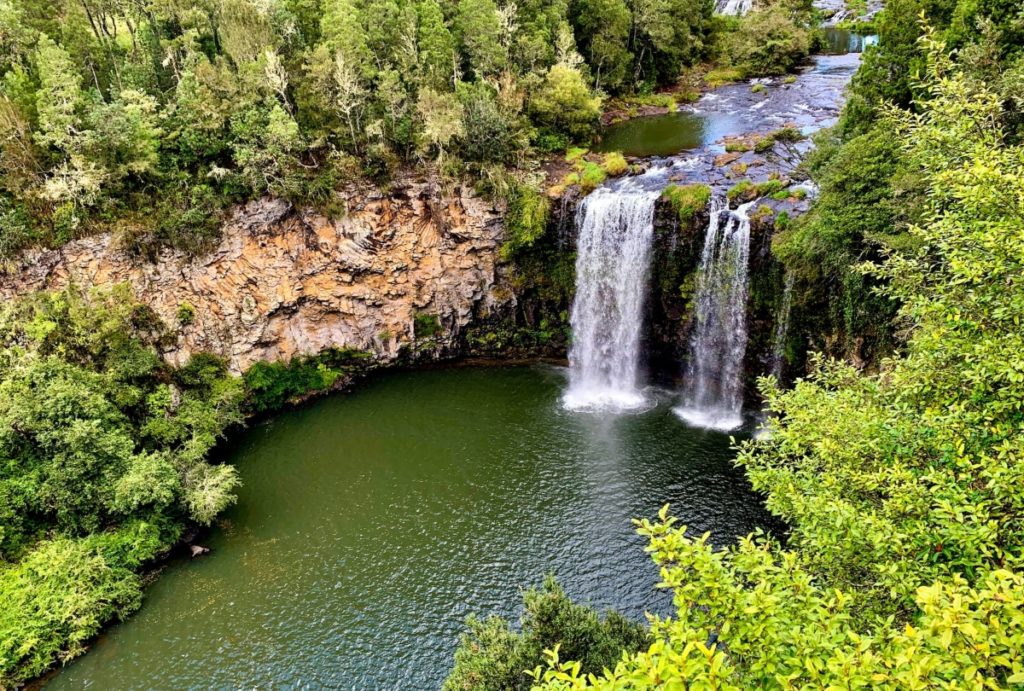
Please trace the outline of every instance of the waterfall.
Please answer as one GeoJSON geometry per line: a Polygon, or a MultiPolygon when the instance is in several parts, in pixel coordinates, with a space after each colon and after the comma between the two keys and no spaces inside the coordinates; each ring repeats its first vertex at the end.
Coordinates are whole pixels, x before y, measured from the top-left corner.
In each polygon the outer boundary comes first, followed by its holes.
{"type": "Polygon", "coordinates": [[[776,318],[776,322],[773,337],[772,367],[771,372],[777,381],[781,382],[781,378],[784,359],[786,337],[788,332],[792,300],[792,293],[794,285],[794,274],[786,273],[782,298],[776,318]]]}
{"type": "Polygon", "coordinates": [[[570,315],[573,339],[570,351],[570,385],[562,399],[566,407],[572,409],[627,409],[641,407],[644,403],[638,380],[640,337],[651,254],[654,210],[659,191],[646,190],[628,183],[614,188],[600,188],[584,199],[577,212],[578,237],[576,266],[577,288],[570,315]]]}
{"type": "Polygon", "coordinates": [[[715,10],[717,14],[726,15],[743,16],[749,12],[753,4],[753,0],[718,0],[716,4],[715,10]]]}
{"type": "Polygon", "coordinates": [[[697,426],[723,430],[734,429],[742,424],[743,385],[743,364],[747,343],[747,311],[750,223],[748,212],[753,202],[745,204],[730,213],[724,199],[714,198],[712,204],[699,270],[696,297],[695,327],[691,338],[689,364],[682,405],[674,411],[686,421],[697,426]]]}

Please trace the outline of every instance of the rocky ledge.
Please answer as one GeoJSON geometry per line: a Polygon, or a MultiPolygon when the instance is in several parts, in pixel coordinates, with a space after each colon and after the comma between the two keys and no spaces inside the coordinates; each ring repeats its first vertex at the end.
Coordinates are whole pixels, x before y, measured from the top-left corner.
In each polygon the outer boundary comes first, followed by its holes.
{"type": "Polygon", "coordinates": [[[417,325],[429,324],[435,353],[456,347],[460,333],[473,316],[501,306],[494,302],[511,299],[510,291],[496,290],[499,251],[504,231],[499,209],[463,188],[445,194],[430,180],[403,180],[386,192],[354,188],[345,192],[347,214],[335,220],[277,199],[258,200],[237,209],[224,227],[218,247],[198,258],[166,250],[152,263],[120,249],[114,237],[103,235],[77,240],[57,250],[29,252],[0,277],[0,297],[6,300],[17,294],[75,286],[81,288],[125,282],[167,324],[176,327],[177,339],[163,354],[169,362],[181,364],[197,351],[214,352],[226,358],[232,371],[241,372],[259,360],[277,361],[334,348],[353,348],[371,352],[380,364],[395,360],[416,343],[417,325]]]}

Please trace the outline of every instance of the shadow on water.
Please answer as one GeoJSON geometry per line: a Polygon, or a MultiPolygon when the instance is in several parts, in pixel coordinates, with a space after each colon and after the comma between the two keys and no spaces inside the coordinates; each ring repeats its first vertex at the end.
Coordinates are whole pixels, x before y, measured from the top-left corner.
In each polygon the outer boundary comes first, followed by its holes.
{"type": "Polygon", "coordinates": [[[130,621],[112,628],[91,651],[52,679],[50,688],[172,688],[326,686],[334,688],[437,688],[447,673],[465,616],[474,612],[519,617],[522,588],[540,583],[547,572],[555,572],[572,597],[641,618],[645,611],[670,613],[670,595],[656,590],[657,573],[629,519],[653,515],[666,501],[696,535],[709,530],[719,545],[757,528],[775,525],[732,460],[728,436],[684,427],[671,413],[671,400],[652,399],[658,404],[642,413],[613,417],[566,412],[558,403],[566,381],[563,367],[538,366],[454,369],[384,375],[351,394],[326,399],[253,426],[225,450],[225,460],[238,466],[244,482],[237,504],[210,536],[208,558],[172,563],[147,593],[144,606],[130,621]]]}

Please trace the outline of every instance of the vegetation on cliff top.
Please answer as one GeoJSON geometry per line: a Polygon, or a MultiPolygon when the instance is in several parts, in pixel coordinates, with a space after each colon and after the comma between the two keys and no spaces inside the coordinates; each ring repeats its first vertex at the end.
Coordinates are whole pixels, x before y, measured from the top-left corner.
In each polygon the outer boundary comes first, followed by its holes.
{"type": "Polygon", "coordinates": [[[570,141],[588,141],[597,126],[602,96],[671,83],[683,67],[706,56],[712,6],[701,0],[672,0],[652,6],[619,0],[584,0],[498,4],[491,0],[330,0],[326,2],[211,0],[185,5],[163,2],[113,3],[11,0],[0,4],[0,257],[34,244],[58,245],[82,233],[109,228],[118,231],[126,245],[142,250],[168,244],[188,250],[202,249],[214,237],[219,213],[226,205],[265,192],[328,207],[339,184],[364,177],[385,182],[401,164],[436,164],[443,175],[521,165],[532,150],[563,150],[570,141]]]}
{"type": "Polygon", "coordinates": [[[101,230],[114,230],[124,246],[149,255],[164,245],[195,253],[213,244],[226,206],[267,193],[337,211],[336,190],[345,183],[366,178],[384,184],[404,165],[426,165],[450,180],[467,174],[485,180],[496,170],[523,169],[530,158],[593,138],[605,95],[640,93],[675,84],[684,69],[709,59],[747,73],[771,73],[792,68],[809,51],[812,20],[809,0],[773,0],[740,21],[713,18],[707,0],[668,0],[653,4],[630,0],[568,0],[497,3],[492,0],[272,0],[205,0],[184,6],[157,0],[131,3],[7,0],[0,7],[0,260],[28,246],[57,246],[77,236],[101,230]]]}
{"type": "Polygon", "coordinates": [[[875,21],[880,41],[866,51],[849,90],[849,99],[838,125],[816,136],[816,147],[805,166],[821,191],[809,213],[797,219],[775,240],[773,250],[796,281],[794,311],[798,326],[793,332],[806,334],[811,346],[860,361],[877,361],[900,344],[893,320],[898,304],[876,292],[878,277],[866,276],[855,268],[864,260],[879,261],[889,253],[911,251],[917,242],[906,230],[925,213],[924,194],[926,185],[919,168],[907,157],[893,119],[886,114],[894,107],[915,112],[914,98],[928,95],[919,80],[926,65],[921,16],[926,18],[950,50],[955,49],[957,63],[973,81],[983,82],[1003,105],[998,115],[1008,142],[1017,141],[1024,131],[1024,47],[1021,30],[1024,14],[1020,4],[986,0],[890,0],[875,21]]]}

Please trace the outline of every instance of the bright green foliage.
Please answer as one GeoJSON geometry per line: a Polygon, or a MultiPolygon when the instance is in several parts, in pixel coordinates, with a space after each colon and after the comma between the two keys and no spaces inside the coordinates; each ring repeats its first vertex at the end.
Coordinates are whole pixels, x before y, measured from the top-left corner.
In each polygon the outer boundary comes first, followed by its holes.
{"type": "Polygon", "coordinates": [[[550,201],[537,186],[524,182],[518,182],[512,186],[508,196],[505,218],[506,238],[501,250],[502,257],[507,260],[514,258],[519,252],[530,247],[543,236],[546,230],[550,211],[550,201]]]}
{"type": "Polygon", "coordinates": [[[726,64],[746,76],[780,75],[793,70],[809,55],[813,46],[813,33],[815,22],[808,3],[776,0],[759,6],[733,23],[723,25],[729,29],[721,32],[717,39],[719,43],[718,50],[726,64]]]}
{"type": "Polygon", "coordinates": [[[234,467],[208,465],[205,457],[227,426],[241,422],[242,382],[228,375],[222,361],[211,356],[197,356],[179,370],[162,364],[153,345],[165,334],[152,312],[136,303],[123,286],[82,296],[72,291],[29,296],[0,309],[0,600],[0,684],[33,676],[57,660],[73,657],[106,620],[137,605],[140,597],[136,569],[176,539],[178,526],[186,520],[207,524],[232,501],[238,478],[234,467]]]}
{"type": "Polygon", "coordinates": [[[711,189],[708,185],[694,184],[690,185],[671,185],[663,191],[662,197],[669,201],[678,216],[680,223],[685,226],[691,222],[696,214],[706,209],[711,197],[711,189]]]}
{"type": "Polygon", "coordinates": [[[756,195],[756,185],[750,180],[746,179],[739,182],[728,190],[726,194],[727,198],[731,201],[736,201],[751,195],[756,195]]]}
{"type": "Polygon", "coordinates": [[[565,653],[580,661],[584,672],[597,672],[616,663],[625,651],[634,653],[651,643],[647,627],[639,623],[631,622],[614,611],[606,612],[603,617],[591,608],[573,603],[550,575],[541,588],[530,589],[524,594],[525,608],[521,622],[521,632],[515,632],[504,619],[493,617],[483,620],[471,616],[467,623],[468,631],[462,637],[455,658],[455,666],[442,688],[448,691],[528,690],[531,686],[531,678],[528,673],[544,660],[543,650],[558,646],[565,653]]]}
{"type": "Polygon", "coordinates": [[[288,403],[308,394],[329,390],[342,377],[365,370],[369,353],[350,349],[329,349],[316,356],[294,358],[288,362],[257,362],[244,375],[245,385],[249,393],[249,407],[256,412],[267,412],[280,409],[288,403]]]}
{"type": "Polygon", "coordinates": [[[621,176],[629,170],[629,166],[626,160],[622,154],[618,152],[612,152],[605,155],[602,164],[602,168],[607,175],[613,177],[621,176]]]}
{"type": "Polygon", "coordinates": [[[564,64],[560,63],[551,67],[529,101],[529,112],[541,128],[555,134],[561,134],[578,141],[588,141],[600,118],[601,99],[592,94],[579,70],[564,64]]]}
{"type": "Polygon", "coordinates": [[[710,87],[715,88],[725,84],[735,82],[743,79],[745,74],[743,70],[737,67],[718,67],[709,71],[705,76],[705,81],[710,87]]]}
{"type": "Polygon", "coordinates": [[[538,665],[534,672],[546,690],[593,689],[707,688],[727,690],[808,688],[917,689],[942,687],[981,688],[986,681],[1002,687],[1011,679],[1024,679],[1024,576],[998,568],[972,587],[962,578],[919,588],[914,597],[919,613],[916,623],[887,628],[878,634],[858,632],[852,624],[857,618],[858,599],[839,590],[823,589],[801,563],[800,554],[748,538],[726,552],[713,549],[705,540],[688,538],[663,512],[659,523],[641,522],[639,532],[651,538],[649,552],[662,569],[662,586],[673,588],[679,613],[676,619],[655,620],[651,627],[655,642],[645,651],[624,657],[607,675],[590,673],[561,649],[549,650],[546,669],[538,665]]]}
{"type": "Polygon", "coordinates": [[[84,652],[84,646],[99,630],[102,625],[116,616],[122,616],[136,609],[141,601],[141,582],[133,569],[108,558],[93,547],[95,540],[58,539],[42,542],[17,564],[0,568],[0,632],[0,679],[5,683],[22,681],[41,674],[58,659],[70,659],[84,652]]]}
{"type": "Polygon", "coordinates": [[[551,668],[538,670],[546,688],[645,688],[655,686],[702,688],[1003,688],[1024,683],[1024,335],[1019,322],[1024,310],[1024,148],[1008,144],[1000,123],[1001,100],[984,84],[970,79],[945,58],[945,45],[929,40],[931,63],[918,114],[892,114],[907,161],[927,179],[926,210],[909,230],[919,247],[863,269],[883,281],[885,293],[898,301],[911,334],[901,355],[885,362],[879,375],[864,375],[848,365],[817,359],[814,374],[783,393],[768,379],[763,389],[773,414],[769,436],[742,444],[740,457],[754,488],[767,494],[768,507],[792,525],[786,548],[755,535],[726,551],[712,551],[704,538],[690,540],[663,511],[657,523],[640,522],[666,587],[673,588],[679,617],[654,624],[655,642],[647,652],[625,658],[607,677],[584,679],[578,667],[550,656],[551,668]]]}
{"type": "Polygon", "coordinates": [[[579,182],[581,191],[585,194],[591,192],[604,182],[607,176],[605,169],[600,164],[587,160],[582,160],[579,172],[579,182]]]}

